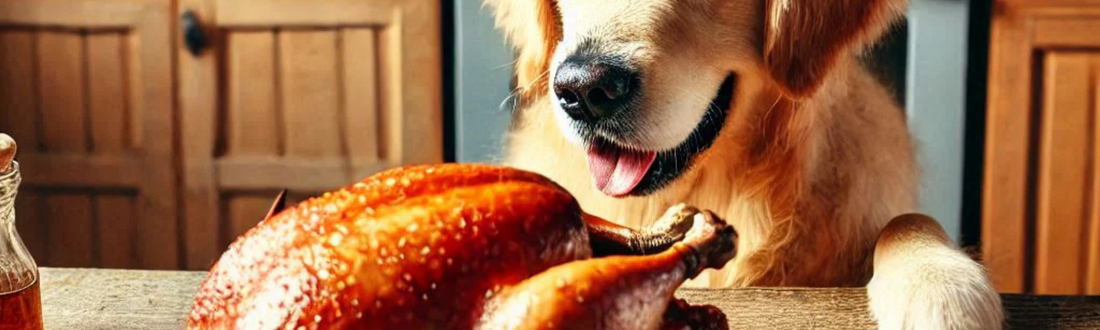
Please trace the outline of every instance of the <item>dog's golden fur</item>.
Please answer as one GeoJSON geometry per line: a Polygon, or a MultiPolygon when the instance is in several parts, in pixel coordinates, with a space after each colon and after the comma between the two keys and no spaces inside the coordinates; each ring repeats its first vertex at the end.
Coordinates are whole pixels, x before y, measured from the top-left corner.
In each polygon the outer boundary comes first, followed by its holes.
{"type": "Polygon", "coordinates": [[[859,63],[858,52],[875,41],[904,10],[907,0],[633,0],[485,0],[496,12],[498,24],[520,51],[516,69],[522,103],[510,140],[507,163],[547,175],[574,193],[586,211],[629,225],[646,225],[671,205],[683,202],[714,211],[736,227],[740,236],[739,257],[723,270],[705,274],[690,285],[717,287],[769,286],[868,286],[873,310],[883,329],[942,329],[1000,328],[1000,304],[981,267],[958,252],[935,222],[902,217],[888,227],[892,218],[916,210],[917,172],[914,151],[902,112],[882,85],[859,63]],[[693,102],[688,91],[714,91],[724,70],[736,74],[735,96],[724,126],[711,147],[694,158],[692,167],[665,188],[644,197],[610,198],[594,188],[586,167],[583,149],[570,142],[556,121],[548,82],[563,54],[576,47],[578,36],[566,34],[593,32],[607,36],[602,47],[630,49],[650,79],[646,92],[668,102],[693,102]],[[680,79],[687,69],[692,80],[680,79]]]}

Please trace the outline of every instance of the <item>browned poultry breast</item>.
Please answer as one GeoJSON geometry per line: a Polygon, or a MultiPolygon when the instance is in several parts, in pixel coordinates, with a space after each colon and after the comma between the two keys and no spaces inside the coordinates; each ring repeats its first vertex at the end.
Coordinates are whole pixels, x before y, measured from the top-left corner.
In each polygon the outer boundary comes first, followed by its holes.
{"type": "Polygon", "coordinates": [[[720,267],[734,255],[734,230],[708,213],[685,207],[676,208],[651,230],[633,230],[584,214],[576,200],[559,186],[540,175],[508,168],[484,165],[450,164],[402,168],[376,174],[354,185],[305,202],[272,215],[236,240],[215,265],[200,289],[188,321],[188,329],[496,329],[498,324],[523,324],[524,328],[571,328],[554,318],[574,318],[588,308],[592,314],[579,328],[591,329],[608,317],[641,320],[626,328],[612,323],[595,329],[644,329],[674,324],[711,323],[722,315],[712,309],[691,307],[671,300],[674,289],[706,267],[720,267]],[[647,304],[644,309],[626,310],[621,304],[637,300],[647,304]],[[587,299],[590,303],[566,304],[567,300],[587,299]],[[610,254],[633,255],[590,259],[610,254]],[[523,299],[537,293],[538,300],[523,299]],[[524,303],[527,310],[514,308],[524,303]]]}

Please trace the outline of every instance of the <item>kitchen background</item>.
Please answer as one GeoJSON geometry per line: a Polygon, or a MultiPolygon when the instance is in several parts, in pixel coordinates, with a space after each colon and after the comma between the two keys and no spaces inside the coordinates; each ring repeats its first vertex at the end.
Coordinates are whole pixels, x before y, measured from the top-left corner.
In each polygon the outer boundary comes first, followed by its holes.
{"type": "MultiPolygon", "coordinates": [[[[289,188],[292,201],[347,184],[378,170],[402,164],[448,161],[498,162],[510,117],[511,51],[495,29],[489,11],[475,0],[8,0],[0,3],[0,131],[12,134],[22,146],[20,156],[25,183],[17,205],[19,232],[40,264],[50,266],[204,270],[234,237],[257,223],[281,188],[289,188]]],[[[1100,179],[1095,127],[1100,96],[1100,3],[1089,0],[1026,1],[1014,0],[911,0],[908,19],[867,55],[872,67],[895,92],[919,144],[923,172],[922,211],[940,220],[951,236],[987,263],[1000,290],[1009,292],[1100,294],[1100,179]]]]}

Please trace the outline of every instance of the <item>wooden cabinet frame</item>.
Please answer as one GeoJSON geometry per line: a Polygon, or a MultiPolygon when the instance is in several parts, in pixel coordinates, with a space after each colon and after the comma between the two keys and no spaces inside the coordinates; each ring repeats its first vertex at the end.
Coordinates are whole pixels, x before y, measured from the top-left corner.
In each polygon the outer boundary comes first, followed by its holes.
{"type": "Polygon", "coordinates": [[[289,189],[291,201],[354,183],[368,175],[394,166],[443,162],[441,2],[433,0],[0,0],[0,129],[18,139],[24,184],[17,205],[19,230],[32,253],[44,266],[164,269],[207,269],[231,240],[260,221],[279,189],[289,189]],[[184,12],[193,16],[209,42],[195,55],[184,41],[184,30],[196,25],[184,19],[184,12]]]}
{"type": "MultiPolygon", "coordinates": [[[[998,289],[1003,292],[1031,292],[1035,278],[1047,276],[1042,269],[1035,270],[1036,258],[1048,257],[1036,254],[1056,254],[1061,252],[1036,249],[1036,241],[1049,234],[1050,226],[1036,225],[1036,218],[1055,216],[1050,213],[1060,207],[1058,192],[1040,184],[1056,178],[1042,169],[1059,158],[1051,158],[1054,146],[1041,146],[1043,132],[1050,132],[1050,118],[1041,110],[1055,100],[1042,98],[1043,68],[1046,54],[1056,51],[1075,50],[1100,51],[1100,1],[1054,1],[1003,0],[994,2],[990,56],[988,105],[983,196],[982,245],[985,262],[998,289]]],[[[1084,202],[1082,216],[1089,218],[1089,242],[1100,242],[1100,211],[1096,202],[1084,202]]],[[[1100,291],[1100,249],[1093,245],[1087,272],[1096,277],[1093,284],[1100,291]]],[[[1084,183],[1084,187],[1100,187],[1100,177],[1092,176],[1093,182],[1084,183]]],[[[1100,94],[1100,89],[1090,92],[1100,94]]]]}
{"type": "MultiPolygon", "coordinates": [[[[178,206],[174,141],[175,135],[172,81],[171,2],[159,0],[116,0],[94,1],[64,0],[8,0],[0,2],[0,25],[58,29],[62,31],[85,30],[110,30],[129,31],[122,41],[130,50],[128,68],[130,86],[122,87],[130,103],[127,107],[133,111],[127,131],[128,149],[109,153],[68,153],[38,152],[43,132],[34,132],[34,121],[13,124],[13,128],[27,131],[18,136],[25,188],[30,186],[48,189],[78,189],[99,188],[136,190],[138,204],[133,237],[115,237],[110,240],[123,245],[121,255],[111,257],[91,255],[96,251],[80,251],[79,257],[68,257],[64,260],[90,266],[91,261],[102,258],[101,263],[107,266],[135,266],[144,268],[175,269],[179,266],[178,206]],[[131,253],[137,264],[130,264],[131,253]]],[[[93,228],[55,223],[51,228],[40,228],[40,233],[58,236],[62,239],[85,235],[103,240],[109,235],[127,235],[112,228],[98,228],[100,232],[84,232],[93,228]]],[[[27,217],[22,226],[40,226],[35,218],[27,217]]],[[[85,93],[86,85],[74,91],[57,91],[61,93],[85,93]]],[[[52,252],[49,260],[61,260],[62,256],[52,252]]],[[[46,253],[45,247],[31,247],[41,253],[46,253]]],[[[85,136],[75,136],[74,140],[78,143],[83,140],[85,136]]],[[[78,107],[86,106],[94,101],[86,101],[85,105],[73,104],[78,107]]],[[[27,111],[27,109],[9,109],[13,111],[27,111]]],[[[89,219],[87,227],[95,227],[89,219]]],[[[85,213],[76,217],[91,217],[85,213]]],[[[78,82],[59,82],[72,85],[78,82]]]]}

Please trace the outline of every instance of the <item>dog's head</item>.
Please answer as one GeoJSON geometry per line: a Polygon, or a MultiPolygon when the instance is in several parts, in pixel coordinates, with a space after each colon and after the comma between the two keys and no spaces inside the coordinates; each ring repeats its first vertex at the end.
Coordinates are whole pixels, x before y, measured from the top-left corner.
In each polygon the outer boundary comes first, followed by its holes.
{"type": "Polygon", "coordinates": [[[658,190],[688,169],[697,155],[707,150],[725,127],[738,117],[730,115],[730,109],[767,87],[790,99],[813,97],[839,58],[876,40],[902,11],[907,0],[486,0],[495,10],[498,22],[519,50],[517,77],[521,92],[526,98],[551,101],[559,127],[568,139],[586,149],[589,169],[598,189],[611,196],[642,195],[658,190]]]}

